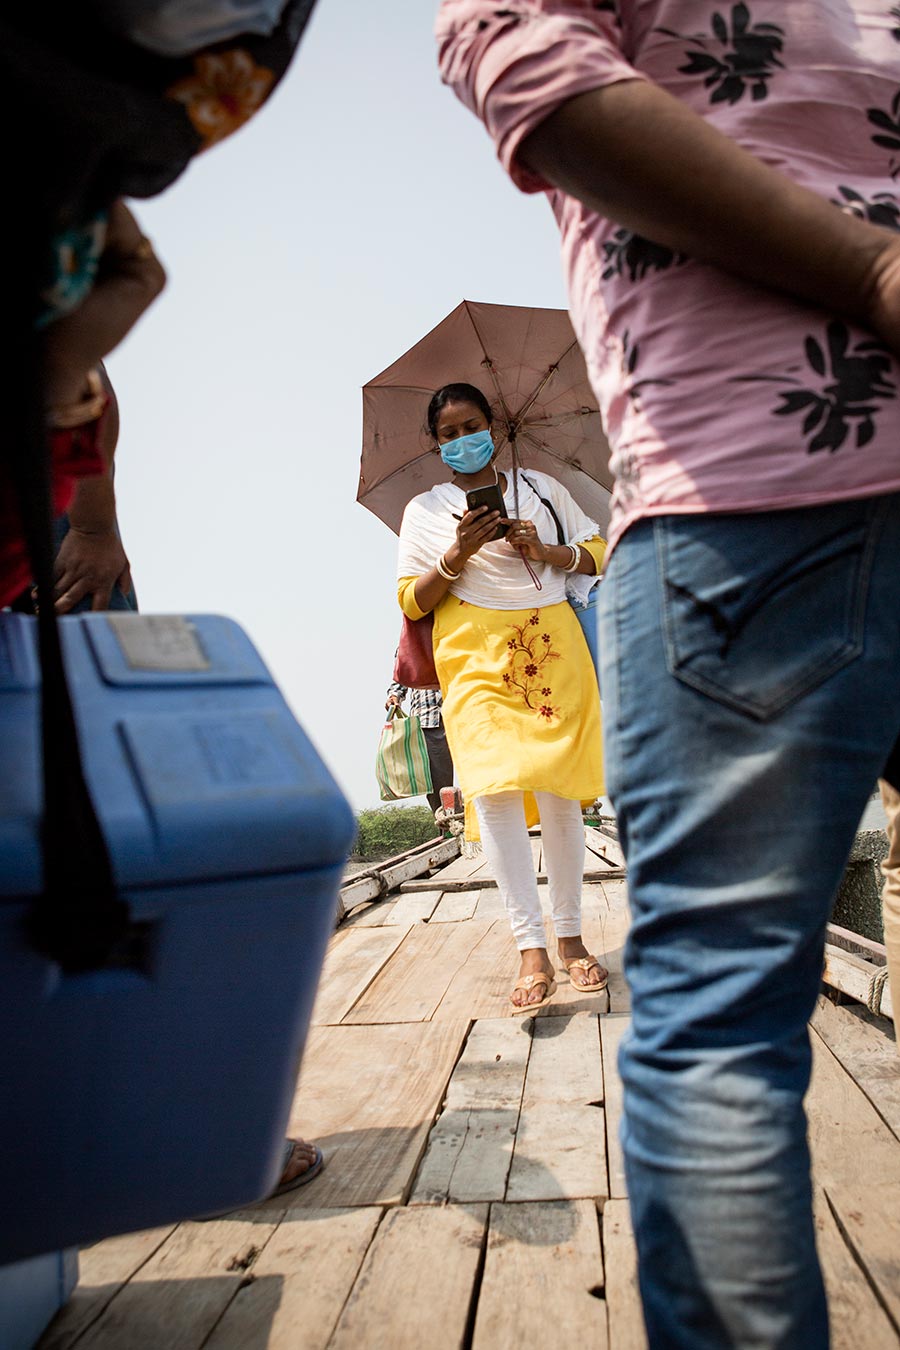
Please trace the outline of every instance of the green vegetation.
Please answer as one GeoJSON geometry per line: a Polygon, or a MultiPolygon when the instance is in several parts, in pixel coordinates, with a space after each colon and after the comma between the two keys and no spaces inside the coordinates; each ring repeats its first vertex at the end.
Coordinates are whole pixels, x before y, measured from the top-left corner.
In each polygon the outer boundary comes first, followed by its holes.
{"type": "Polygon", "coordinates": [[[360,861],[377,861],[398,854],[436,837],[438,833],[431,810],[427,805],[408,807],[387,806],[360,812],[358,818],[358,833],[352,859],[360,861]]]}

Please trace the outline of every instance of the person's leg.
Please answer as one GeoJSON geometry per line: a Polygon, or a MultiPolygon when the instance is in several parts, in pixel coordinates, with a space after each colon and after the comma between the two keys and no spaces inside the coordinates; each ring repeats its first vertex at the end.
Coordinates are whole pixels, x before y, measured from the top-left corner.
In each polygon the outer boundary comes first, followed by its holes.
{"type": "Polygon", "coordinates": [[[423,728],[430,768],[433,791],[426,797],[433,812],[441,806],[440,791],[442,787],[452,786],[454,770],[445,731],[442,722],[436,727],[423,728]]]}
{"type": "Polygon", "coordinates": [[[633,995],[633,1024],[619,1057],[626,1098],[623,1137],[645,1315],[655,1350],[721,1350],[735,1345],[819,1350],[828,1343],[825,1298],[815,1250],[803,1099],[811,1070],[807,1024],[820,986],[825,925],[863,807],[900,727],[897,672],[900,667],[900,501],[892,499],[762,515],[672,517],[643,522],[628,531],[614,552],[601,589],[601,651],[607,779],[627,860],[633,925],[626,949],[626,972],[633,995]]]}
{"type": "Polygon", "coordinates": [[[589,960],[590,955],[583,943],[581,933],[581,906],[586,845],[583,820],[580,803],[548,793],[535,793],[541,820],[541,833],[551,911],[560,959],[567,964],[574,961],[580,962],[568,971],[573,984],[588,988],[604,984],[608,973],[597,962],[589,960]]]}
{"type": "Polygon", "coordinates": [[[532,988],[513,990],[511,1001],[519,1007],[543,1001],[550,991],[554,969],[547,956],[545,931],[524,811],[524,794],[517,790],[478,797],[474,802],[484,852],[490,864],[509,918],[514,938],[521,957],[520,981],[533,975],[532,988]]]}
{"type": "Polygon", "coordinates": [[[891,991],[894,1020],[899,1052],[900,1048],[900,792],[883,778],[879,783],[883,805],[887,818],[886,831],[889,843],[888,854],[882,865],[884,884],[882,895],[884,935],[888,964],[888,978],[891,991]]]}

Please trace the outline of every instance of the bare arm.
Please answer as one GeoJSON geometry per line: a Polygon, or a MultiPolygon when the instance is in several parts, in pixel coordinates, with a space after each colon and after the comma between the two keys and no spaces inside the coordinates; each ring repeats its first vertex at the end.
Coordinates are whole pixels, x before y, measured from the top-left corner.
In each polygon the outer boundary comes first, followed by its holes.
{"type": "Polygon", "coordinates": [[[59,548],[55,564],[56,609],[58,613],[67,613],[86,596],[92,596],[92,610],[108,609],[113,589],[117,585],[126,594],[131,588],[130,566],[118,533],[114,484],[114,458],[118,437],[118,407],[114,391],[102,363],[98,369],[110,403],[103,417],[99,446],[107,467],[103,473],[82,478],[77,481],[68,511],[69,529],[59,548]]]}
{"type": "Polygon", "coordinates": [[[548,117],[523,143],[519,158],[548,181],[596,211],[661,244],[716,265],[733,274],[823,306],[874,329],[900,353],[900,237],[851,216],[762,163],[657,85],[625,80],[572,98],[548,117]]]}

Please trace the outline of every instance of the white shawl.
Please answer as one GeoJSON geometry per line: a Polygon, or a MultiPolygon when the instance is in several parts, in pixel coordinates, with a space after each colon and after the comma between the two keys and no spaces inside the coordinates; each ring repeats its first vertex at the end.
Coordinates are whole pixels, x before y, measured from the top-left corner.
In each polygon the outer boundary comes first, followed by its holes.
{"type": "MultiPolygon", "coordinates": [[[[537,591],[519,553],[502,540],[486,544],[467,562],[458,581],[451,582],[449,592],[457,598],[483,608],[509,610],[547,607],[570,597],[582,607],[597,579],[596,575],[568,574],[546,563],[530,563],[543,586],[537,591]]],[[[466,510],[465,491],[452,483],[444,483],[412,499],[405,509],[400,534],[398,580],[426,573],[455,540],[457,520],[466,510]]],[[[518,474],[519,518],[535,522],[541,542],[555,545],[559,542],[555,522],[540,498],[551,501],[561,523],[566,543],[578,543],[599,535],[599,526],[582,511],[565,487],[550,476],[530,469],[518,474]]],[[[508,517],[516,516],[511,478],[507,472],[507,489],[504,499],[508,517]]]]}

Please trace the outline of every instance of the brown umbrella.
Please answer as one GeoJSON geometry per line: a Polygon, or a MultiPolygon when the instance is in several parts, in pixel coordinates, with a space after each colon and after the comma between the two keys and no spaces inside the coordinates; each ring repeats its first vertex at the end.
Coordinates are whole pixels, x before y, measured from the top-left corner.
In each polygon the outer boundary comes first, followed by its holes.
{"type": "Polygon", "coordinates": [[[404,508],[409,500],[450,476],[432,443],[424,422],[431,393],[448,382],[468,382],[482,389],[495,411],[494,433],[501,443],[500,465],[509,465],[514,452],[521,467],[546,471],[564,484],[579,504],[605,530],[608,521],[610,492],[609,449],[585,366],[567,311],[464,301],[431,332],[363,388],[363,446],[357,499],[398,533],[404,508]]]}

